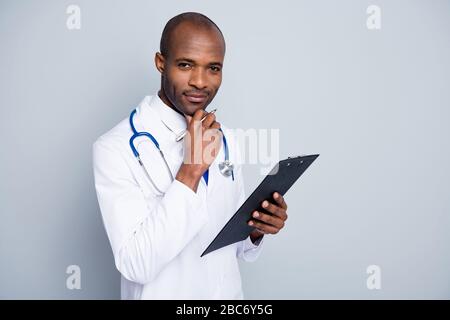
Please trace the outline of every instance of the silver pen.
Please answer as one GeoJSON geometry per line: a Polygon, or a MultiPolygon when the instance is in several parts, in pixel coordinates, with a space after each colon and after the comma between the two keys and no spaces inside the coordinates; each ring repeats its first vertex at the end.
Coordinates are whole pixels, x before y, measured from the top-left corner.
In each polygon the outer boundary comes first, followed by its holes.
{"type": "MultiPolygon", "coordinates": [[[[187,133],[187,130],[184,130],[182,133],[178,134],[176,138],[176,142],[177,142],[183,139],[187,133]]],[[[208,115],[210,114],[214,114],[217,110],[218,109],[213,109],[213,110],[205,115],[201,118],[200,122],[203,122],[208,115]]]]}

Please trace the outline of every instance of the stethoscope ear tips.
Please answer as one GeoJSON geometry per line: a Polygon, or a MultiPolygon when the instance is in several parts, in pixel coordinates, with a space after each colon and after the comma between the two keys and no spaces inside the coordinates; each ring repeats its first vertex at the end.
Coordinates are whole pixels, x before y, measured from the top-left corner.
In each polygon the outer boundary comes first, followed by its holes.
{"type": "Polygon", "coordinates": [[[224,162],[219,163],[219,169],[222,175],[226,176],[227,177],[231,175],[234,169],[234,165],[228,160],[222,161],[224,162]]]}

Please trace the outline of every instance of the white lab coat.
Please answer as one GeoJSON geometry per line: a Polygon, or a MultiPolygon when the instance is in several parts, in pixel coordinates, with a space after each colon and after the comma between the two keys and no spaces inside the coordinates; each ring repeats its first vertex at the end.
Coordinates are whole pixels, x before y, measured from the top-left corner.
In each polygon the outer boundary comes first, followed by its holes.
{"type": "MultiPolygon", "coordinates": [[[[148,180],[130,148],[129,142],[132,132],[128,117],[111,130],[100,137],[93,145],[93,160],[96,191],[106,231],[112,248],[116,266],[121,274],[121,299],[243,299],[241,281],[237,258],[253,262],[260,252],[263,241],[255,245],[248,239],[199,257],[207,246],[245,200],[244,188],[238,146],[233,132],[222,126],[229,148],[230,159],[235,165],[234,180],[219,173],[218,165],[224,158],[223,146],[214,163],[210,166],[208,186],[202,177],[196,193],[176,179],[172,182],[154,144],[147,138],[137,138],[135,144],[148,171],[159,188],[165,191],[164,197],[159,195],[148,180]]],[[[138,107],[133,121],[137,130],[150,132],[157,139],[175,178],[183,159],[183,142],[175,142],[175,135],[187,127],[184,117],[165,105],[158,95],[145,97],[138,107]]]]}

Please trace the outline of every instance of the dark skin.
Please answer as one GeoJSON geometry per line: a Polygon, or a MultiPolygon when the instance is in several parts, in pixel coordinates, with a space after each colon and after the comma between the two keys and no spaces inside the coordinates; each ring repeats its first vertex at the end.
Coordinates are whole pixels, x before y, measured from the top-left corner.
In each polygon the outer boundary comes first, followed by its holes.
{"type": "Polygon", "coordinates": [[[184,115],[193,116],[196,111],[205,109],[211,102],[219,90],[222,80],[222,69],[225,52],[225,44],[223,38],[218,30],[214,28],[198,27],[188,22],[184,22],[177,26],[171,38],[169,53],[165,58],[161,53],[156,53],[155,58],[155,63],[157,68],[161,74],[161,88],[159,94],[160,98],[169,106],[179,113],[184,115]],[[188,101],[186,95],[192,93],[206,96],[206,100],[199,103],[188,101]]]}
{"type": "MultiPolygon", "coordinates": [[[[225,52],[225,42],[220,32],[216,28],[200,27],[189,22],[184,22],[177,26],[174,33],[170,39],[170,47],[166,56],[158,52],[155,56],[155,66],[161,74],[161,88],[158,94],[164,103],[185,117],[188,125],[188,131],[193,131],[193,120],[198,120],[207,113],[204,111],[214,98],[219,90],[222,80],[222,71],[225,52]]],[[[248,225],[256,228],[250,233],[251,242],[256,242],[265,234],[277,234],[284,226],[287,219],[287,206],[284,198],[279,194],[275,192],[272,199],[261,204],[265,211],[254,211],[248,225]]],[[[184,183],[195,192],[202,176],[211,163],[189,164],[182,163],[176,179],[184,183]]],[[[209,114],[202,124],[202,130],[216,130],[220,128],[220,124],[215,119],[215,115],[209,114]]]]}

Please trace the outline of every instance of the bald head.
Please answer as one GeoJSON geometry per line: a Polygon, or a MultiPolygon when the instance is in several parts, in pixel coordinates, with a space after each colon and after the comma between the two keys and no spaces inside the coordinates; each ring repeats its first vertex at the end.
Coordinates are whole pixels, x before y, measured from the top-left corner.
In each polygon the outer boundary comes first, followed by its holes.
{"type": "Polygon", "coordinates": [[[221,40],[223,44],[223,48],[225,49],[225,41],[222,33],[218,26],[210,19],[204,15],[199,13],[193,12],[187,12],[178,15],[170,19],[165,26],[161,36],[160,45],[160,51],[163,56],[168,57],[170,53],[171,49],[176,43],[174,35],[178,31],[180,31],[176,29],[182,25],[189,25],[190,28],[184,28],[181,30],[188,30],[193,31],[197,30],[202,31],[207,31],[216,33],[221,40]]]}
{"type": "Polygon", "coordinates": [[[225,43],[222,33],[215,23],[205,16],[198,13],[189,12],[178,15],[169,20],[165,27],[161,38],[160,51],[155,54],[155,66],[161,74],[161,89],[158,94],[165,104],[181,114],[192,116],[195,111],[206,108],[214,98],[220,87],[222,80],[222,71],[225,53],[225,43]]]}

